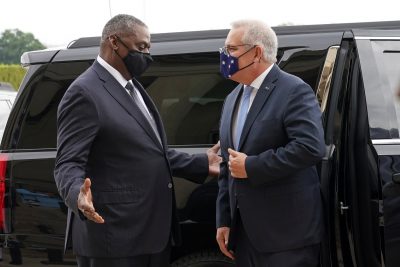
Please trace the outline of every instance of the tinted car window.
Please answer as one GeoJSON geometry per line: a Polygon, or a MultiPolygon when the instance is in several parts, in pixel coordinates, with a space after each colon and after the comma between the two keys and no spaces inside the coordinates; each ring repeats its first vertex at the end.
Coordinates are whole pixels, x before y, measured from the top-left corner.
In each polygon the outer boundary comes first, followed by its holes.
{"type": "MultiPolygon", "coordinates": [[[[220,114],[225,97],[230,93],[237,84],[233,81],[224,79],[219,72],[219,53],[198,53],[194,54],[188,54],[161,56],[154,56],[155,60],[149,69],[140,80],[155,103],[162,117],[169,145],[189,145],[212,144],[218,141],[218,131],[220,114]]],[[[16,147],[21,149],[56,148],[56,115],[58,104],[65,91],[75,78],[92,64],[92,60],[83,62],[55,63],[51,64],[43,73],[43,78],[29,86],[24,92],[29,104],[21,121],[21,132],[16,147]]],[[[310,52],[305,54],[295,49],[285,50],[279,63],[283,70],[301,77],[315,89],[318,83],[317,78],[324,62],[325,52],[310,52]]]]}
{"type": "Polygon", "coordinates": [[[399,138],[400,118],[400,103],[396,96],[400,83],[400,40],[373,40],[361,39],[357,41],[358,50],[360,57],[361,67],[366,94],[371,138],[376,139],[384,139],[399,138]]]}
{"type": "Polygon", "coordinates": [[[400,88],[400,41],[395,42],[377,42],[373,45],[377,48],[374,49],[379,51],[380,61],[382,64],[378,65],[382,68],[382,73],[387,74],[381,78],[384,83],[395,101],[395,108],[397,116],[397,123],[396,127],[398,132],[400,128],[400,116],[397,114],[400,114],[400,102],[396,97],[399,92],[400,88]]]}
{"type": "MultiPolygon", "coordinates": [[[[238,83],[224,79],[219,73],[219,53],[199,53],[178,55],[158,56],[154,57],[155,60],[149,69],[140,80],[155,103],[162,117],[169,145],[189,145],[212,144],[218,141],[218,131],[220,114],[225,97],[229,94],[238,83]]],[[[17,148],[31,149],[38,148],[56,148],[56,113],[58,104],[65,91],[72,81],[92,63],[92,61],[84,61],[86,62],[54,63],[46,69],[43,75],[49,77],[41,79],[39,83],[33,84],[29,95],[30,103],[22,122],[22,134],[18,139],[17,148]]],[[[324,61],[325,52],[310,52],[305,54],[294,49],[284,51],[279,66],[286,71],[302,78],[315,89],[317,85],[317,78],[324,61]]]]}
{"type": "Polygon", "coordinates": [[[27,86],[21,96],[28,104],[20,119],[21,129],[16,138],[16,148],[23,149],[35,149],[56,148],[56,118],[58,105],[67,88],[77,76],[90,66],[92,62],[88,62],[54,63],[50,65],[42,72],[38,71],[39,75],[43,77],[32,77],[33,81],[38,80],[38,82],[33,82],[27,86]]]}
{"type": "Polygon", "coordinates": [[[185,145],[212,144],[218,141],[219,122],[220,114],[225,97],[231,92],[237,83],[224,79],[219,72],[219,53],[205,53],[203,54],[192,54],[158,57],[144,77],[140,79],[155,103],[162,117],[167,136],[168,141],[170,145],[185,145]]]}
{"type": "MultiPolygon", "coordinates": [[[[155,103],[162,117],[169,144],[174,145],[211,144],[218,141],[218,130],[220,114],[225,97],[235,87],[237,83],[224,79],[219,72],[219,53],[205,53],[196,55],[192,54],[163,56],[155,57],[155,61],[140,80],[155,103]]],[[[65,91],[75,78],[92,64],[92,60],[83,62],[53,63],[43,73],[44,77],[24,90],[24,96],[29,104],[22,118],[20,135],[17,139],[16,147],[21,149],[56,148],[56,117],[58,105],[65,91]]]]}
{"type": "Polygon", "coordinates": [[[320,74],[322,70],[325,60],[327,51],[325,50],[308,51],[301,48],[297,49],[289,49],[284,51],[280,50],[283,55],[279,62],[279,67],[283,70],[299,77],[302,79],[312,87],[315,92],[319,82],[320,74]]]}

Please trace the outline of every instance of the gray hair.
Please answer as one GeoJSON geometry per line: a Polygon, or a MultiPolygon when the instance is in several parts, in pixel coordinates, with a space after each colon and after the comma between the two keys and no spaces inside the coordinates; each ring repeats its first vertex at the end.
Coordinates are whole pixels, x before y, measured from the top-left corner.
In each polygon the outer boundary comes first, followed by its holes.
{"type": "Polygon", "coordinates": [[[106,24],[103,29],[101,39],[101,43],[102,43],[106,40],[112,35],[120,35],[118,36],[135,35],[136,33],[136,29],[138,26],[147,28],[147,25],[143,22],[137,18],[131,15],[123,14],[119,14],[110,19],[106,24]]]}
{"type": "Polygon", "coordinates": [[[231,23],[232,29],[244,28],[244,33],[242,38],[242,42],[246,44],[252,44],[262,46],[264,49],[264,57],[268,62],[274,63],[278,60],[276,60],[278,46],[278,42],[277,37],[273,29],[263,22],[258,20],[238,20],[240,21],[235,21],[231,23]]]}

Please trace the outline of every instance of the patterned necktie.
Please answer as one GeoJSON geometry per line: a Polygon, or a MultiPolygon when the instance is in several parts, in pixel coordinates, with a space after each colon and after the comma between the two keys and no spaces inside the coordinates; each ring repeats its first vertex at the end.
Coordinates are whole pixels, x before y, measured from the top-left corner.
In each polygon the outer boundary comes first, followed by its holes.
{"type": "Polygon", "coordinates": [[[137,90],[135,90],[133,84],[132,86],[131,82],[128,82],[125,87],[128,91],[130,95],[145,117],[148,121],[157,137],[157,138],[161,145],[162,144],[160,136],[154,119],[149,113],[146,109],[144,105],[140,100],[137,94],[138,94],[137,90]]]}
{"type": "Polygon", "coordinates": [[[244,89],[240,105],[237,116],[237,120],[236,124],[235,135],[234,145],[237,150],[238,148],[241,135],[246,119],[249,108],[250,102],[250,98],[252,91],[254,88],[250,86],[245,86],[244,89]]]}

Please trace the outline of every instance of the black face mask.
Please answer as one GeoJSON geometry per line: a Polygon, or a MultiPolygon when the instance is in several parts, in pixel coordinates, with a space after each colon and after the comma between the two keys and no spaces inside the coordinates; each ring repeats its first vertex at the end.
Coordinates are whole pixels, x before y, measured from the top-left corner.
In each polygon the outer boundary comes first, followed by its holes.
{"type": "MultiPolygon", "coordinates": [[[[140,77],[147,69],[149,66],[153,61],[152,57],[151,57],[150,53],[145,53],[135,50],[129,50],[129,52],[127,56],[123,58],[122,59],[126,67],[131,75],[136,78],[140,77]]],[[[129,49],[122,40],[118,37],[117,37],[120,42],[128,49],[129,49]]]]}
{"type": "Polygon", "coordinates": [[[134,50],[130,50],[128,54],[123,60],[129,72],[132,76],[136,78],[141,76],[147,69],[150,65],[153,60],[150,54],[148,53],[144,53],[134,50]]]}

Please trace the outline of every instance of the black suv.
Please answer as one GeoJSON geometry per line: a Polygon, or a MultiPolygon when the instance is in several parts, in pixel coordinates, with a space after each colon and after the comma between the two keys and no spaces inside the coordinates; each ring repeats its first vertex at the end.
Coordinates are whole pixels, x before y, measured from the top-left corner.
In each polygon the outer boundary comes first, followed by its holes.
{"type": "MultiPolygon", "coordinates": [[[[395,94],[400,81],[400,21],[389,22],[279,27],[275,28],[279,40],[278,65],[284,70],[300,77],[313,87],[321,105],[327,149],[327,154],[319,167],[326,222],[326,234],[322,245],[321,266],[379,266],[400,267],[400,106],[395,94]]],[[[46,266],[75,265],[72,253],[63,254],[63,246],[67,209],[57,192],[53,176],[54,160],[56,153],[56,113],[59,102],[71,82],[92,64],[99,51],[99,38],[81,38],[65,49],[27,52],[22,57],[22,65],[29,67],[10,115],[1,144],[0,163],[0,247],[1,266],[46,266]]],[[[152,54],[155,61],[140,80],[155,102],[163,119],[170,147],[191,153],[203,151],[219,140],[218,131],[219,117],[225,96],[235,87],[236,83],[222,78],[219,72],[219,47],[223,46],[228,30],[159,34],[152,35],[152,54]]],[[[202,185],[175,178],[177,204],[184,238],[184,245],[172,251],[172,266],[192,266],[201,267],[234,266],[218,252],[215,240],[215,202],[218,189],[216,179],[210,178],[202,185]]]]}

